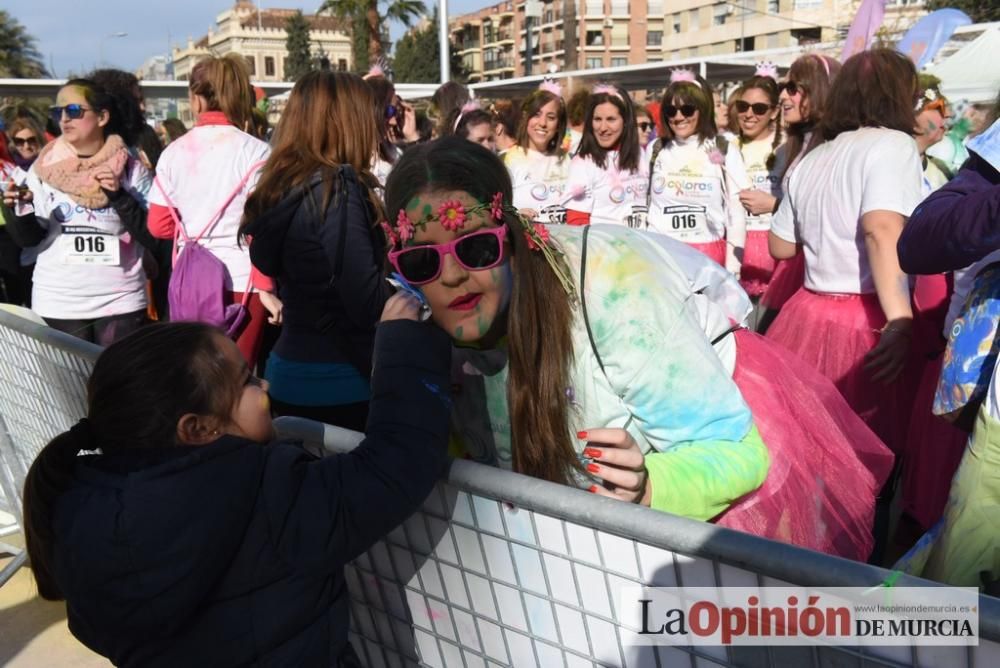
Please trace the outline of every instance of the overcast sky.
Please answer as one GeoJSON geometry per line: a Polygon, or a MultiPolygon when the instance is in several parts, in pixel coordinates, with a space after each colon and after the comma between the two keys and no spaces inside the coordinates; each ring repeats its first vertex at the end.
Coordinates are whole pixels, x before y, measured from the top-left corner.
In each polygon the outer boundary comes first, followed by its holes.
{"type": "MultiPolygon", "coordinates": [[[[102,55],[108,65],[134,71],[149,57],[167,52],[168,43],[184,44],[189,36],[197,39],[205,34],[217,15],[233,5],[236,0],[3,0],[0,6],[26,27],[27,31],[34,36],[47,68],[61,78],[70,73],[81,73],[93,68],[102,55]],[[127,33],[126,37],[108,37],[119,32],[127,33]]],[[[260,0],[264,8],[299,8],[308,13],[316,10],[323,0],[260,0]]],[[[449,11],[454,15],[491,4],[491,0],[450,0],[449,11]]],[[[393,37],[397,39],[402,30],[397,27],[392,30],[393,37]]],[[[433,0],[424,0],[430,11],[433,0]]]]}

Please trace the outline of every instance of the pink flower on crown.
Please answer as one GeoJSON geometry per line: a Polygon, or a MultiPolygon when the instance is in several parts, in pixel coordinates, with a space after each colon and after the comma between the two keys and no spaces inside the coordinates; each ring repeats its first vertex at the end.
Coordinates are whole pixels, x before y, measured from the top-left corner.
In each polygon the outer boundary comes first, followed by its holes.
{"type": "Polygon", "coordinates": [[[501,192],[497,192],[492,199],[490,210],[491,217],[498,222],[503,220],[503,195],[501,192]]]}
{"type": "Polygon", "coordinates": [[[709,154],[709,158],[710,162],[716,165],[720,165],[724,164],[725,160],[724,156],[718,148],[714,148],[709,154]]]}
{"type": "Polygon", "coordinates": [[[455,231],[463,227],[466,219],[466,214],[464,206],[459,200],[450,200],[442,203],[438,210],[438,217],[441,224],[447,231],[455,231]]]}
{"type": "Polygon", "coordinates": [[[396,233],[388,223],[387,221],[380,221],[379,225],[382,229],[390,246],[391,247],[395,247],[399,240],[399,238],[396,233]]]}
{"type": "Polygon", "coordinates": [[[399,239],[403,242],[409,241],[413,237],[414,225],[407,215],[404,209],[400,209],[397,218],[397,228],[399,235],[399,239]]]}
{"type": "Polygon", "coordinates": [[[534,250],[541,250],[543,245],[548,245],[550,237],[549,231],[545,225],[540,223],[533,223],[533,228],[534,234],[525,229],[525,236],[529,249],[534,250]],[[539,241],[535,240],[536,236],[539,241]]]}

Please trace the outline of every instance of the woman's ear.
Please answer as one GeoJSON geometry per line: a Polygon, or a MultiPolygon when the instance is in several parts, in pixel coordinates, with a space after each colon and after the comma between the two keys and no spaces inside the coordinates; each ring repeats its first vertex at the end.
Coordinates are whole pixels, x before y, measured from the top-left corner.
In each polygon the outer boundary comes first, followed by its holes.
{"type": "Polygon", "coordinates": [[[220,422],[217,418],[190,413],[186,413],[178,421],[176,432],[178,442],[185,445],[204,445],[214,441],[221,435],[220,422]]]}
{"type": "Polygon", "coordinates": [[[110,114],[108,110],[102,110],[98,115],[98,126],[102,128],[108,124],[110,120],[110,114]]]}

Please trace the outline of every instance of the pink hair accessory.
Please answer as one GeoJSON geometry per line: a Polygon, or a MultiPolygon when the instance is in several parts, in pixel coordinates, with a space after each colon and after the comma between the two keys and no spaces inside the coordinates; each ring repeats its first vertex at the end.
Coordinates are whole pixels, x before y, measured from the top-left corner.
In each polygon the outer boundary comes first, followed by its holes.
{"type": "Polygon", "coordinates": [[[592,95],[605,94],[615,97],[622,101],[621,95],[615,87],[609,84],[597,84],[592,89],[592,95]]]}
{"type": "Polygon", "coordinates": [[[385,69],[379,64],[374,64],[362,79],[367,80],[373,78],[382,77],[386,77],[385,69]]]}
{"type": "Polygon", "coordinates": [[[670,84],[682,82],[697,83],[696,75],[692,70],[684,68],[672,70],[670,74],[670,84]]]}
{"type": "Polygon", "coordinates": [[[823,66],[825,71],[828,78],[830,77],[830,66],[825,56],[817,54],[811,54],[819,59],[823,66]]]}
{"type": "Polygon", "coordinates": [[[776,65],[773,62],[765,61],[757,64],[755,76],[763,77],[767,77],[777,81],[778,77],[778,70],[776,65]]]}
{"type": "Polygon", "coordinates": [[[480,101],[476,99],[472,99],[464,104],[461,108],[454,124],[453,131],[455,133],[463,117],[468,113],[481,109],[480,101]]]}
{"type": "Polygon", "coordinates": [[[545,79],[539,84],[539,89],[553,94],[558,97],[562,98],[562,85],[551,79],[545,79]]]}

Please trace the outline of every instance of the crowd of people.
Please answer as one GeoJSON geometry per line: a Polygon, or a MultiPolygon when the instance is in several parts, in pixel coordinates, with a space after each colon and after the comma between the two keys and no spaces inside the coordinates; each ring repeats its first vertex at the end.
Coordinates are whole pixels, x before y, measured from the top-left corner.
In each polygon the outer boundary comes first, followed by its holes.
{"type": "Polygon", "coordinates": [[[995,383],[1000,195],[1000,122],[960,123],[939,85],[896,51],[873,48],[841,62],[818,53],[800,56],[783,76],[768,63],[732,90],[714,88],[692,71],[674,69],[657,99],[642,102],[612,81],[569,93],[550,80],[522,99],[480,102],[458,83],[441,85],[424,115],[399,97],[386,73],[310,72],[296,83],[273,133],[265,127],[244,61],[234,56],[206,58],[191,71],[189,95],[195,127],[168,120],[155,130],[143,121],[141,88],[127,74],[104,70],[66,83],[58,92],[48,130],[27,110],[9,118],[0,152],[4,189],[0,250],[5,301],[29,306],[52,327],[106,346],[90,380],[88,418],[44,448],[24,489],[28,549],[42,596],[69,601],[71,629],[85,644],[125,665],[168,664],[195,647],[275,664],[325,656],[326,665],[358,665],[347,639],[342,566],[415,509],[446,466],[446,453],[607,496],[855,560],[884,564],[958,585],[992,588],[1000,578],[993,439],[1000,415],[995,383]],[[305,417],[367,433],[364,444],[350,454],[316,461],[291,445],[273,445],[272,414],[305,417]],[[136,607],[194,571],[201,586],[142,610],[136,607]],[[299,619],[267,620],[270,601],[303,595],[299,619]]]}

